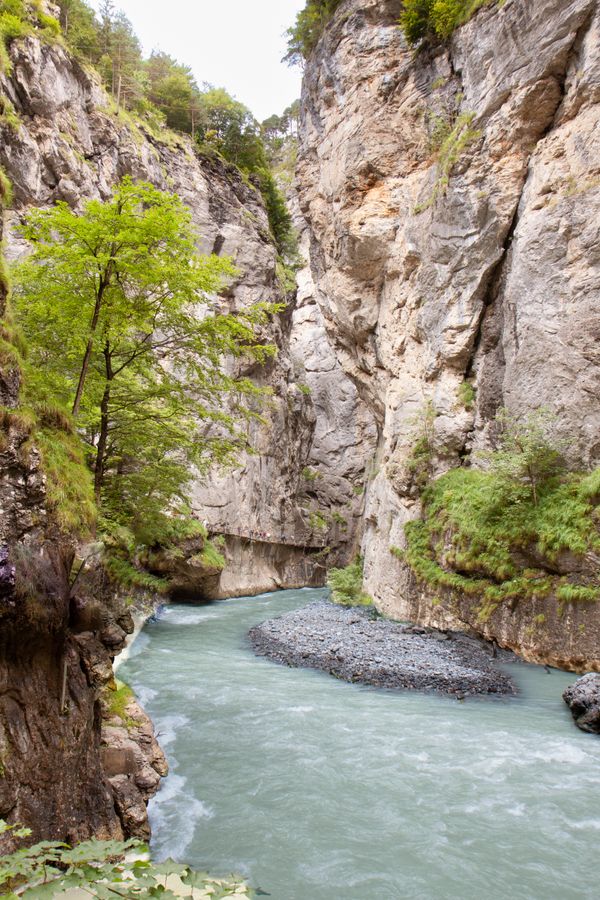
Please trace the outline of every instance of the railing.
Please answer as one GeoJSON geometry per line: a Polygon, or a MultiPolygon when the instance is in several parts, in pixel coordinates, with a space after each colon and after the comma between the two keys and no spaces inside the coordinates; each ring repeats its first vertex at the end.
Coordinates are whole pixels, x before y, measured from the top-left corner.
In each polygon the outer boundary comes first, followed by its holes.
{"type": "Polygon", "coordinates": [[[221,535],[240,538],[254,543],[267,543],[309,549],[321,549],[329,546],[328,536],[311,534],[302,538],[297,535],[291,535],[282,530],[273,529],[272,531],[266,531],[237,528],[228,525],[208,524],[209,537],[221,535]]]}

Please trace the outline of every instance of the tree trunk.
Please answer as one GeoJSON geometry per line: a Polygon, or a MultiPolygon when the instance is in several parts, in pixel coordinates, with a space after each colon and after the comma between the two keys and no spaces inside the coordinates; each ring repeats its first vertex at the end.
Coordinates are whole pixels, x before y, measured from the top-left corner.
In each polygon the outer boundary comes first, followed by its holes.
{"type": "Polygon", "coordinates": [[[72,410],[72,414],[75,418],[78,416],[90,361],[93,348],[94,338],[99,319],[105,292],[109,285],[114,265],[112,258],[111,258],[100,281],[96,298],[93,315],[90,325],[90,335],[84,355],[72,410]]]}
{"type": "Polygon", "coordinates": [[[96,500],[99,502],[104,479],[109,423],[109,417],[111,384],[113,377],[110,347],[107,341],[104,351],[106,370],[106,382],[100,408],[101,412],[100,428],[97,449],[95,466],[94,485],[96,500]]]}

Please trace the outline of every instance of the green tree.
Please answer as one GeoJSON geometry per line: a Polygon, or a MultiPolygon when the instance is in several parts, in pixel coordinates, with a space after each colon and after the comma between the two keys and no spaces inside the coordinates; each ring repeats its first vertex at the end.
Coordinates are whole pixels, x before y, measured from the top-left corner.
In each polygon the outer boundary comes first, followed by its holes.
{"type": "Polygon", "coordinates": [[[199,90],[191,70],[188,66],[181,65],[165,53],[153,52],[146,64],[146,70],[148,78],[148,99],[164,113],[168,127],[194,134],[200,121],[200,113],[199,90]]]}
{"type": "Polygon", "coordinates": [[[246,174],[254,176],[254,182],[261,192],[265,203],[272,234],[280,254],[284,257],[292,258],[296,251],[296,240],[286,202],[272,173],[261,131],[261,127],[248,109],[229,95],[225,89],[211,87],[199,95],[200,123],[198,131],[198,140],[201,148],[212,147],[246,174]]]}
{"type": "Polygon", "coordinates": [[[287,31],[288,43],[288,49],[284,60],[292,65],[301,63],[308,58],[315,47],[327,23],[340,4],[343,0],[307,0],[307,6],[297,14],[295,24],[287,31]]]}
{"type": "Polygon", "coordinates": [[[564,447],[552,437],[553,416],[546,410],[540,410],[523,419],[519,419],[504,408],[499,412],[496,421],[500,431],[497,450],[479,452],[479,457],[487,462],[490,471],[496,478],[500,493],[509,496],[528,494],[534,506],[538,505],[540,487],[565,470],[565,465],[562,454],[564,447]]]}
{"type": "Polygon", "coordinates": [[[185,498],[192,465],[202,470],[213,460],[229,461],[246,440],[244,423],[257,416],[258,389],[247,379],[236,379],[224,372],[223,358],[249,356],[262,362],[274,349],[256,339],[256,331],[274,308],[261,304],[234,315],[220,314],[214,295],[235,271],[229,259],[198,255],[189,212],[177,197],[126,177],[107,202],[89,201],[80,216],[64,204],[31,213],[22,231],[35,250],[15,271],[15,294],[18,316],[30,345],[28,381],[33,394],[68,404],[89,448],[97,494],[107,513],[128,524],[141,512],[156,515],[185,498]],[[226,394],[229,412],[222,411],[226,394]]]}
{"type": "Polygon", "coordinates": [[[59,4],[61,25],[63,33],[69,45],[76,53],[94,64],[98,62],[101,56],[100,31],[98,22],[92,9],[82,0],[60,0],[59,4]]]}

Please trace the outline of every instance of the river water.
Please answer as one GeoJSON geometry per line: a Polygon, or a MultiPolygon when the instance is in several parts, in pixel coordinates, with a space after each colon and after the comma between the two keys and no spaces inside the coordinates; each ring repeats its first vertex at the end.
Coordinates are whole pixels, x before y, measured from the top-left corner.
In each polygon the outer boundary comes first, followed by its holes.
{"type": "Polygon", "coordinates": [[[245,637],[251,625],[324,596],[324,590],[299,590],[225,601],[207,606],[171,605],[143,629],[119,675],[132,685],[154,721],[172,770],[150,807],[155,860],[170,856],[216,874],[240,873],[276,900],[590,900],[600,898],[600,738],[576,730],[560,694],[574,676],[518,663],[509,667],[522,692],[519,698],[457,700],[415,693],[397,693],[346,684],[320,672],[282,667],[254,656],[245,637]]]}

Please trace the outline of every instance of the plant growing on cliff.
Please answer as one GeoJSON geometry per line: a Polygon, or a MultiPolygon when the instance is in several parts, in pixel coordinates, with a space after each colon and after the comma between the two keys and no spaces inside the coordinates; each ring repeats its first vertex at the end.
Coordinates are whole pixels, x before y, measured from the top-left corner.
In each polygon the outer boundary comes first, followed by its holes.
{"type": "Polygon", "coordinates": [[[503,491],[518,500],[525,493],[534,506],[538,505],[540,488],[547,482],[564,471],[565,465],[562,455],[563,445],[552,438],[551,431],[554,418],[547,410],[540,410],[524,419],[519,420],[507,410],[502,409],[495,420],[499,429],[498,448],[493,451],[478,453],[479,458],[486,462],[503,491]]]}
{"type": "MultiPolygon", "coordinates": [[[[214,900],[228,896],[252,897],[252,890],[241,881],[234,878],[214,878],[206,873],[195,872],[187,866],[177,864],[170,860],[157,866],[144,859],[126,861],[126,854],[147,852],[147,848],[139,840],[117,841],[88,840],[72,847],[64,843],[46,841],[0,856],[0,893],[9,900],[16,900],[17,896],[40,900],[57,896],[68,890],[80,890],[88,896],[105,900],[116,897],[144,899],[154,897],[193,899],[195,888],[203,891],[214,900]],[[174,877],[181,881],[182,889],[176,894],[167,886],[169,879],[174,877]]],[[[27,839],[31,833],[29,829],[10,826],[0,819],[0,836],[8,834],[14,840],[27,839]]]]}
{"type": "Polygon", "coordinates": [[[39,403],[48,400],[68,406],[85,441],[94,474],[96,496],[106,513],[122,523],[147,523],[184,496],[193,468],[202,471],[213,461],[229,462],[246,441],[243,424],[258,416],[257,403],[262,393],[248,379],[229,376],[223,369],[223,357],[250,357],[262,363],[274,350],[255,336],[275,308],[260,304],[235,315],[221,315],[212,296],[235,271],[227,258],[199,256],[189,213],[178,198],[127,178],[117,186],[108,202],[89,201],[80,216],[63,203],[49,210],[34,210],[22,231],[34,246],[33,254],[14,271],[18,319],[29,341],[28,389],[39,403]],[[223,397],[228,396],[229,412],[223,411],[223,397]]]}
{"type": "Polygon", "coordinates": [[[357,556],[352,563],[344,568],[334,568],[329,570],[327,584],[331,591],[331,599],[336,603],[348,606],[367,606],[372,604],[372,598],[363,591],[363,557],[357,556]]]}
{"type": "Polygon", "coordinates": [[[400,17],[400,24],[409,45],[414,46],[427,36],[448,39],[457,27],[467,22],[472,15],[480,8],[497,0],[404,0],[403,12],[400,17]]]}
{"type": "Polygon", "coordinates": [[[500,449],[485,454],[486,471],[470,468],[456,468],[429,484],[422,497],[423,519],[405,525],[407,544],[405,558],[418,578],[433,587],[443,587],[481,599],[487,612],[502,601],[555,594],[559,599],[573,601],[600,599],[600,587],[590,575],[577,582],[557,573],[556,565],[559,554],[566,552],[582,557],[600,552],[600,541],[596,513],[598,498],[598,470],[586,476],[565,473],[557,450],[536,416],[518,424],[504,414],[500,419],[510,423],[501,440],[500,449]]]}
{"type": "Polygon", "coordinates": [[[288,47],[284,60],[292,65],[301,63],[309,56],[316,45],[325,27],[342,0],[307,0],[306,6],[298,13],[294,25],[287,31],[288,47]]]}
{"type": "Polygon", "coordinates": [[[433,402],[429,399],[415,420],[418,426],[415,438],[406,462],[406,467],[418,489],[423,491],[431,478],[434,447],[434,423],[437,414],[433,402]]]}

